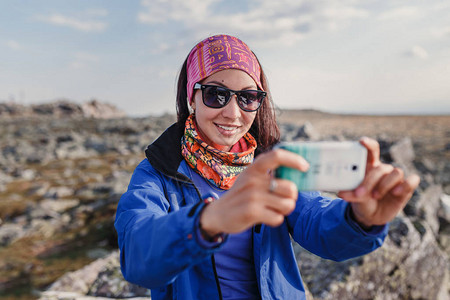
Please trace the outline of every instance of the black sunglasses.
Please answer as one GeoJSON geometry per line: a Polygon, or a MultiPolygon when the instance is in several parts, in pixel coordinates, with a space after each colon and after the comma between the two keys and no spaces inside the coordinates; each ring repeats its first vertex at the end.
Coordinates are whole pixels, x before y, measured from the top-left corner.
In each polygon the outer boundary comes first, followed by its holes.
{"type": "Polygon", "coordinates": [[[224,87],[213,85],[205,85],[198,83],[194,84],[194,89],[201,89],[203,102],[207,107],[214,108],[221,108],[227,105],[234,94],[237,98],[238,105],[241,109],[247,112],[252,112],[257,111],[260,107],[267,94],[266,92],[258,90],[247,90],[235,91],[224,87]]]}

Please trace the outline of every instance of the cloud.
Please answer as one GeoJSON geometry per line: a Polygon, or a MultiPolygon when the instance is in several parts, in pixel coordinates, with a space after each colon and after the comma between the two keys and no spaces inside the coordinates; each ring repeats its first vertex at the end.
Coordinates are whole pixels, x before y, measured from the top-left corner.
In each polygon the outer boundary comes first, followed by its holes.
{"type": "Polygon", "coordinates": [[[13,50],[18,50],[22,49],[21,45],[16,41],[12,40],[9,40],[5,42],[6,46],[13,50]]]}
{"type": "Polygon", "coordinates": [[[431,33],[434,37],[439,38],[450,38],[450,26],[442,28],[435,28],[431,30],[431,33]]]}
{"type": "Polygon", "coordinates": [[[411,57],[422,59],[427,59],[429,56],[428,52],[423,48],[419,46],[415,45],[417,46],[413,46],[412,48],[405,52],[405,55],[411,57]]]}
{"type": "MultiPolygon", "coordinates": [[[[238,35],[253,45],[265,46],[269,47],[275,45],[292,45],[314,31],[331,30],[338,30],[345,27],[354,19],[363,19],[369,16],[368,11],[355,5],[354,0],[337,1],[285,0],[276,1],[270,0],[248,0],[239,9],[225,10],[221,8],[241,4],[242,2],[222,0],[141,0],[142,9],[137,16],[137,21],[144,24],[155,25],[176,23],[187,32],[196,33],[194,38],[203,37],[212,33],[223,32],[232,34],[239,33],[238,35]]],[[[193,36],[187,36],[191,41],[193,36]]]]}
{"type": "Polygon", "coordinates": [[[175,0],[171,1],[165,0],[141,0],[141,5],[146,9],[143,11],[138,13],[138,21],[142,23],[164,23],[173,20],[177,21],[186,20],[201,20],[208,16],[210,6],[215,3],[220,2],[220,0],[175,0]]]}
{"type": "Polygon", "coordinates": [[[380,15],[379,14],[379,19],[384,21],[389,20],[396,20],[408,18],[414,18],[420,15],[420,9],[417,7],[409,6],[406,6],[402,7],[398,7],[388,11],[384,12],[380,15]]]}
{"type": "Polygon", "coordinates": [[[73,54],[74,60],[69,64],[69,68],[72,69],[83,69],[87,68],[92,65],[99,62],[99,57],[95,55],[85,52],[78,52],[73,54]]]}
{"type": "Polygon", "coordinates": [[[153,54],[155,55],[163,53],[169,50],[171,46],[167,43],[163,42],[164,43],[160,43],[159,46],[157,46],[152,49],[151,50],[151,54],[153,54]]]}
{"type": "Polygon", "coordinates": [[[101,8],[90,8],[92,9],[87,9],[85,12],[85,14],[90,16],[105,17],[110,14],[109,13],[108,10],[101,8]]]}
{"type": "Polygon", "coordinates": [[[81,19],[63,15],[61,14],[54,14],[47,16],[37,16],[37,20],[54,25],[59,26],[68,27],[77,30],[87,32],[103,32],[108,26],[106,22],[93,20],[81,20],[81,19]]]}

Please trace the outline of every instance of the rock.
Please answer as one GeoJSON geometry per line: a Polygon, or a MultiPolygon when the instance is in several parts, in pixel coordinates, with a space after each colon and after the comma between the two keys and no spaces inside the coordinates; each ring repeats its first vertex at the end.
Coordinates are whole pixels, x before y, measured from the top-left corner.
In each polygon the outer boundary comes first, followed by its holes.
{"type": "Polygon", "coordinates": [[[406,137],[395,143],[390,147],[389,152],[393,162],[402,167],[406,174],[408,175],[415,172],[415,168],[413,164],[415,157],[415,153],[413,147],[412,140],[408,137],[406,137]]]}
{"type": "Polygon", "coordinates": [[[450,224],[450,195],[448,194],[441,194],[440,201],[440,208],[438,212],[438,214],[439,218],[443,219],[448,223],[450,224]]]}
{"type": "Polygon", "coordinates": [[[116,107],[112,105],[107,103],[103,103],[96,100],[92,100],[88,102],[83,104],[82,104],[81,108],[84,116],[87,117],[107,119],[112,118],[120,118],[125,116],[125,112],[121,111],[116,107]]]}
{"type": "Polygon", "coordinates": [[[30,169],[26,169],[22,171],[21,178],[25,180],[30,181],[34,179],[35,179],[36,175],[36,172],[34,170],[30,169]]]}
{"type": "MultiPolygon", "coordinates": [[[[78,293],[72,292],[48,291],[47,291],[42,293],[39,299],[42,300],[107,300],[111,298],[100,297],[88,296],[78,293]]],[[[148,300],[151,298],[147,297],[138,297],[134,298],[129,298],[126,300],[148,300]]]]}
{"type": "Polygon", "coordinates": [[[25,231],[23,227],[23,226],[16,224],[9,223],[5,223],[5,224],[0,225],[0,247],[4,247],[8,245],[25,235],[25,231]]]}
{"type": "Polygon", "coordinates": [[[117,264],[108,266],[105,270],[99,273],[97,279],[92,285],[87,295],[114,298],[123,298],[146,297],[150,297],[150,290],[130,283],[124,280],[123,276],[120,269],[120,264],[117,258],[117,264]]]}
{"type": "Polygon", "coordinates": [[[105,153],[109,150],[108,147],[108,146],[104,139],[103,139],[99,137],[90,137],[85,141],[84,146],[87,149],[91,149],[100,154],[104,154],[105,153]]]}
{"type": "MultiPolygon", "coordinates": [[[[53,299],[57,292],[72,293],[70,297],[78,297],[87,295],[94,297],[123,298],[140,297],[150,297],[150,293],[148,289],[141,288],[124,280],[120,270],[119,255],[119,251],[115,251],[106,257],[97,260],[77,271],[66,274],[51,285],[47,291],[43,292],[40,298],[42,300],[53,299]]],[[[70,299],[80,299],[78,298],[67,298],[70,299]]]]}
{"type": "Polygon", "coordinates": [[[27,192],[27,196],[36,196],[41,197],[45,195],[48,190],[50,186],[51,185],[47,182],[42,182],[44,183],[37,183],[32,185],[27,192]]]}
{"type": "Polygon", "coordinates": [[[44,210],[48,211],[53,211],[58,213],[62,213],[79,205],[80,201],[77,199],[60,199],[54,200],[50,199],[46,199],[42,201],[41,200],[40,205],[44,210]]]}
{"type": "Polygon", "coordinates": [[[438,185],[431,186],[421,194],[419,199],[417,203],[417,209],[424,213],[419,217],[422,218],[427,222],[435,235],[438,236],[439,226],[438,213],[441,207],[441,203],[442,187],[438,185]]]}
{"type": "Polygon", "coordinates": [[[319,140],[320,136],[320,134],[314,129],[313,125],[309,122],[305,122],[298,130],[296,134],[293,138],[293,140],[319,140]]]}
{"type": "Polygon", "coordinates": [[[55,187],[49,188],[47,192],[44,194],[44,198],[58,199],[74,195],[75,191],[71,188],[63,186],[59,186],[61,187],[55,187]]]}
{"type": "Polygon", "coordinates": [[[437,169],[436,164],[430,159],[426,157],[423,158],[419,160],[414,160],[414,164],[417,170],[422,174],[426,174],[428,173],[435,174],[437,169]]]}
{"type": "MultiPolygon", "coordinates": [[[[404,217],[399,217],[392,223],[389,236],[382,247],[370,254],[362,257],[361,263],[346,265],[346,275],[340,280],[335,281],[323,288],[317,293],[313,286],[308,282],[309,287],[315,299],[443,299],[448,299],[449,295],[447,290],[448,282],[449,263],[446,256],[439,248],[430,229],[427,228],[426,233],[421,237],[409,219],[404,217]]],[[[315,282],[323,283],[319,277],[315,282]]],[[[327,282],[326,273],[322,280],[327,282]]]]}
{"type": "Polygon", "coordinates": [[[92,249],[88,251],[87,252],[87,257],[91,258],[92,259],[99,259],[107,257],[107,256],[111,253],[106,250],[102,248],[94,248],[96,249],[92,249]]]}
{"type": "Polygon", "coordinates": [[[52,102],[27,106],[11,102],[7,103],[0,103],[0,116],[13,118],[36,117],[40,116],[57,118],[72,117],[95,118],[107,119],[112,118],[120,118],[125,116],[124,112],[120,110],[114,105],[94,100],[81,104],[82,105],[63,99],[52,102]]]}
{"type": "Polygon", "coordinates": [[[28,109],[28,108],[20,104],[18,104],[13,102],[10,102],[6,103],[0,103],[0,116],[4,117],[8,116],[8,117],[12,116],[16,116],[23,115],[28,109]]]}

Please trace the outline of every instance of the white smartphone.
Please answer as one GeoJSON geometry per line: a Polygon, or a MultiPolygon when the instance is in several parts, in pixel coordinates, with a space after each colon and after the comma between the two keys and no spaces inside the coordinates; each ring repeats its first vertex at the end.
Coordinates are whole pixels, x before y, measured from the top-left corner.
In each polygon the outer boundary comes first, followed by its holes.
{"type": "Polygon", "coordinates": [[[350,141],[339,142],[333,141],[325,141],[323,142],[286,142],[280,143],[274,148],[281,148],[295,153],[303,157],[310,165],[309,171],[305,172],[283,166],[276,169],[275,173],[275,177],[291,180],[296,184],[299,190],[314,190],[335,192],[342,190],[351,190],[356,188],[364,179],[367,157],[367,149],[358,142],[350,141]]]}

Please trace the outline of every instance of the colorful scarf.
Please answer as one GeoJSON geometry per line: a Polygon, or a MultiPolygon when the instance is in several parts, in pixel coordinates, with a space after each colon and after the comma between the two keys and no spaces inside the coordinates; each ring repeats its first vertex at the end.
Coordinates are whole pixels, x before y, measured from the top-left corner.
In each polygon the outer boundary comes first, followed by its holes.
{"type": "MultiPolygon", "coordinates": [[[[181,141],[181,146],[182,154],[189,166],[195,170],[200,175],[219,188],[227,190],[232,187],[237,177],[249,164],[253,162],[254,154],[256,147],[256,141],[250,133],[245,134],[238,143],[244,151],[240,152],[229,152],[221,151],[210,146],[201,138],[196,129],[195,121],[193,115],[190,115],[186,121],[184,135],[181,141]]],[[[238,148],[233,145],[232,149],[238,148]]]]}
{"type": "Polygon", "coordinates": [[[187,60],[187,99],[190,104],[192,100],[193,90],[195,83],[199,82],[213,74],[219,71],[227,69],[237,69],[246,72],[255,82],[259,89],[263,90],[260,78],[261,69],[258,61],[256,57],[247,45],[242,41],[235,37],[227,35],[216,35],[205,39],[197,44],[191,51],[187,60]]]}

